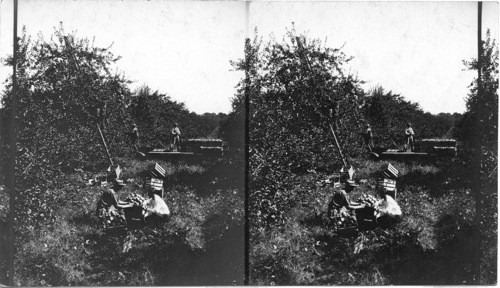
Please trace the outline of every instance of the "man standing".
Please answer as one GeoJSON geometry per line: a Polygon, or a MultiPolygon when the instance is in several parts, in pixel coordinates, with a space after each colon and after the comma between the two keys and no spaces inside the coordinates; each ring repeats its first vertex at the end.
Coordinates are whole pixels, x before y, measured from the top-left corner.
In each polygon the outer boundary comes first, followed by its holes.
{"type": "Polygon", "coordinates": [[[332,122],[332,126],[335,132],[338,132],[339,126],[338,128],[339,109],[339,101],[333,100],[332,100],[330,106],[329,104],[328,110],[329,118],[330,118],[332,122]]]}
{"type": "Polygon", "coordinates": [[[367,124],[366,126],[366,130],[363,136],[364,136],[365,143],[367,146],[369,151],[371,152],[373,148],[374,144],[373,143],[373,133],[370,124],[367,124]]]}
{"type": "Polygon", "coordinates": [[[175,149],[176,147],[176,151],[180,151],[180,137],[181,133],[178,127],[178,125],[176,122],[173,126],[172,132],[173,136],[173,144],[175,149]]]}
{"type": "Polygon", "coordinates": [[[407,152],[409,148],[412,153],[414,150],[414,134],[415,134],[411,126],[411,123],[407,123],[405,131],[405,149],[407,152]]]}
{"type": "Polygon", "coordinates": [[[136,124],[134,122],[133,127],[131,134],[131,138],[132,142],[136,149],[138,149],[139,141],[139,130],[136,124]]]}

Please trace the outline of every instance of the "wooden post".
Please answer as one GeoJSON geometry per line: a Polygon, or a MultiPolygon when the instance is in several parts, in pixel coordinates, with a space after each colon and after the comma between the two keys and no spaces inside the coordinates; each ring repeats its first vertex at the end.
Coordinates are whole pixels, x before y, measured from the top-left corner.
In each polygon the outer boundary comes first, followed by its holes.
{"type": "Polygon", "coordinates": [[[343,155],[342,150],[339,143],[335,132],[331,124],[329,124],[330,129],[334,138],[335,143],[339,154],[344,166],[347,166],[347,162],[343,155]]]}
{"type": "Polygon", "coordinates": [[[102,132],[100,128],[99,124],[97,124],[97,128],[100,134],[102,142],[107,154],[109,160],[112,166],[114,166],[114,162],[110,154],[106,141],[102,132]]]}
{"type": "MultiPolygon", "coordinates": [[[[472,176],[472,186],[473,194],[475,197],[475,223],[476,229],[474,237],[475,247],[476,250],[473,261],[473,265],[474,285],[480,285],[481,281],[481,255],[481,225],[482,190],[481,177],[481,160],[483,156],[481,154],[481,142],[478,137],[474,137],[473,143],[474,155],[473,170],[474,172],[472,176]]],[[[478,57],[477,61],[478,67],[477,90],[477,97],[480,99],[482,92],[482,61],[481,57],[483,53],[482,52],[482,2],[478,2],[478,33],[477,37],[478,57]]],[[[479,132],[481,127],[480,120],[476,118],[474,121],[475,131],[479,132]]]]}
{"type": "Polygon", "coordinates": [[[7,285],[14,286],[14,274],[15,270],[14,265],[14,247],[15,242],[14,227],[15,223],[14,219],[15,215],[16,192],[15,187],[15,165],[17,136],[16,131],[17,122],[16,124],[17,102],[17,63],[18,53],[17,20],[18,0],[13,1],[14,6],[13,13],[13,63],[12,86],[12,108],[9,116],[10,126],[7,128],[9,132],[9,148],[10,152],[8,157],[6,187],[9,194],[9,207],[8,230],[8,239],[6,244],[9,247],[6,261],[7,279],[7,285]]]}

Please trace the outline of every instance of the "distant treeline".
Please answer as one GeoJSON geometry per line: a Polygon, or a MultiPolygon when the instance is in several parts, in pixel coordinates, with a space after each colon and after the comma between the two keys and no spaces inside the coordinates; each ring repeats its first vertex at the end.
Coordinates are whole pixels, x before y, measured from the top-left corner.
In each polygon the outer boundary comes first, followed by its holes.
{"type": "Polygon", "coordinates": [[[389,148],[397,148],[401,146],[404,141],[404,131],[406,123],[411,123],[416,135],[416,139],[431,138],[456,138],[460,136],[460,124],[464,114],[457,113],[446,113],[432,114],[421,109],[418,103],[412,103],[399,94],[394,94],[390,91],[386,93],[380,85],[368,92],[365,98],[365,106],[361,109],[367,122],[371,124],[374,135],[375,146],[381,146],[389,148]]]}
{"type": "Polygon", "coordinates": [[[140,146],[148,148],[166,146],[172,142],[172,137],[171,130],[176,122],[180,127],[182,139],[195,138],[215,138],[219,137],[220,125],[228,119],[228,115],[223,113],[205,113],[201,115],[188,111],[184,104],[171,100],[169,96],[159,93],[158,91],[152,92],[149,87],[143,86],[136,91],[130,98],[129,105],[127,109],[130,121],[134,121],[138,126],[140,133],[140,146]]]}

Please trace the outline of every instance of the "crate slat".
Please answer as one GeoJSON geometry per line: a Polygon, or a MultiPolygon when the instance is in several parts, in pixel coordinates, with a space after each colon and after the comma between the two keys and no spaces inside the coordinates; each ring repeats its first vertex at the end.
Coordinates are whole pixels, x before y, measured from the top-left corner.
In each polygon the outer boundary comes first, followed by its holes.
{"type": "Polygon", "coordinates": [[[377,181],[377,184],[379,188],[384,188],[388,191],[394,191],[396,188],[396,180],[384,178],[377,181]]]}
{"type": "Polygon", "coordinates": [[[382,173],[386,178],[397,179],[399,174],[399,172],[394,166],[389,163],[385,166],[385,168],[382,173]]]}
{"type": "Polygon", "coordinates": [[[148,185],[153,188],[158,189],[163,189],[163,180],[161,179],[155,178],[151,178],[146,181],[146,185],[148,185]]]}

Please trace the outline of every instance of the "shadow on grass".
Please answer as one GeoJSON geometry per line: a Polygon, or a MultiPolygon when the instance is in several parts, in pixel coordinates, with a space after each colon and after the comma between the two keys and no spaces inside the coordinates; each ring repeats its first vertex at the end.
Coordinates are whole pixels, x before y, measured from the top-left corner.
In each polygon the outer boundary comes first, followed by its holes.
{"type": "MultiPolygon", "coordinates": [[[[320,248],[323,254],[320,258],[323,267],[321,275],[318,275],[318,284],[365,285],[454,285],[473,284],[472,266],[470,260],[474,252],[474,246],[472,242],[472,231],[468,231],[456,236],[444,243],[440,243],[438,249],[430,251],[423,250],[421,246],[417,245],[413,235],[401,235],[384,237],[384,243],[379,242],[370,249],[366,249],[358,254],[353,254],[353,244],[356,237],[347,238],[323,234],[315,237],[315,241],[328,244],[320,248]],[[384,282],[377,282],[377,278],[386,280],[384,282]],[[374,272],[370,277],[370,271],[374,272]],[[374,276],[377,273],[379,277],[374,276]]],[[[384,236],[374,230],[369,240],[384,236]]]]}
{"type": "Polygon", "coordinates": [[[196,192],[198,196],[207,196],[211,195],[218,190],[235,189],[243,189],[244,185],[244,166],[227,163],[223,161],[218,161],[203,169],[183,169],[171,175],[169,175],[166,181],[165,188],[168,189],[176,185],[185,185],[193,188],[196,192]]]}
{"type": "Polygon", "coordinates": [[[168,224],[161,227],[149,227],[130,233],[123,229],[105,232],[99,231],[85,235],[86,239],[90,242],[88,259],[91,269],[88,273],[87,281],[93,285],[110,285],[114,286],[129,285],[154,285],[158,286],[181,285],[243,285],[244,275],[244,231],[242,226],[232,226],[219,238],[209,243],[206,249],[193,249],[186,241],[185,233],[175,233],[169,232],[168,224]],[[129,235],[134,235],[133,248],[127,253],[122,252],[124,242],[129,235]]]}
{"type": "Polygon", "coordinates": [[[469,230],[454,236],[453,238],[445,242],[440,242],[437,249],[428,251],[424,250],[418,245],[406,245],[398,242],[394,243],[390,246],[385,246],[376,253],[375,260],[381,264],[381,271],[390,277],[391,284],[400,285],[472,285],[474,278],[472,272],[472,265],[471,260],[474,254],[473,234],[474,230],[469,230]],[[396,259],[399,261],[394,261],[390,259],[396,259]]]}
{"type": "Polygon", "coordinates": [[[233,226],[228,229],[226,233],[220,238],[207,245],[207,249],[202,251],[198,250],[194,251],[189,247],[180,241],[175,241],[168,249],[168,261],[159,261],[153,265],[156,275],[160,275],[157,284],[158,285],[244,285],[244,231],[242,226],[233,226]]]}
{"type": "Polygon", "coordinates": [[[415,185],[420,186],[429,191],[430,195],[436,198],[445,195],[450,191],[470,187],[470,180],[471,176],[469,169],[457,161],[450,160],[448,161],[442,161],[438,163],[433,163],[439,168],[434,171],[429,169],[416,169],[408,173],[399,179],[398,180],[398,187],[404,190],[406,186],[411,186],[415,185]]]}

